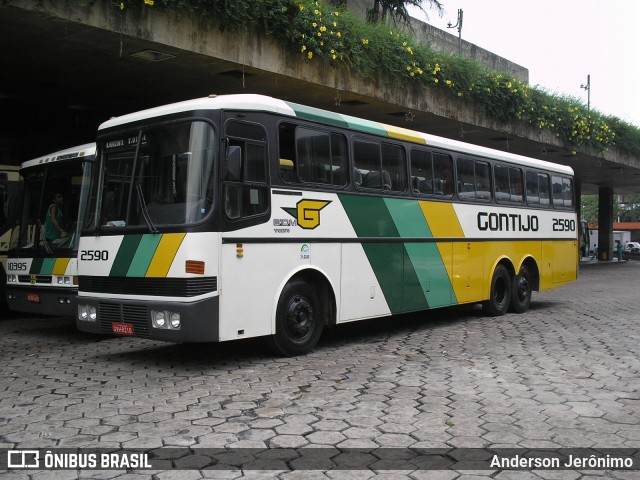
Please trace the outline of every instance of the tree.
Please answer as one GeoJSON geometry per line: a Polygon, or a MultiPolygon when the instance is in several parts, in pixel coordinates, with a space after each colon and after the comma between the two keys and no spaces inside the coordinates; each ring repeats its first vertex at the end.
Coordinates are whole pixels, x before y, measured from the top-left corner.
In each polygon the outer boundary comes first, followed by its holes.
{"type": "Polygon", "coordinates": [[[385,21],[389,18],[406,23],[408,23],[410,16],[407,10],[407,6],[414,6],[418,8],[427,15],[427,13],[423,6],[424,3],[428,3],[430,8],[436,11],[441,17],[444,12],[444,8],[441,2],[437,0],[374,0],[373,7],[368,11],[367,16],[368,21],[372,23],[376,23],[380,21],[385,21]]]}

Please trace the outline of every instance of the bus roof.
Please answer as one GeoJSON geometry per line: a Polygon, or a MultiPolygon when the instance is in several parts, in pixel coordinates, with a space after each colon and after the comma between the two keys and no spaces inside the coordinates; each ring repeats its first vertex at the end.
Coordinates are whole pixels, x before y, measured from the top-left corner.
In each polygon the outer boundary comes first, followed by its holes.
{"type": "Polygon", "coordinates": [[[21,164],[21,168],[27,168],[43,164],[60,161],[75,159],[85,157],[94,156],[96,152],[96,143],[88,143],[86,144],[80,145],[62,150],[26,161],[21,164]]]}
{"type": "Polygon", "coordinates": [[[100,125],[99,131],[110,128],[165,115],[197,110],[246,110],[268,112],[306,119],[320,123],[352,129],[357,131],[400,139],[466,154],[501,160],[535,168],[539,168],[570,175],[574,173],[571,167],[468,143],[355,117],[255,94],[236,94],[205,97],[166,105],[112,118],[100,125]]]}

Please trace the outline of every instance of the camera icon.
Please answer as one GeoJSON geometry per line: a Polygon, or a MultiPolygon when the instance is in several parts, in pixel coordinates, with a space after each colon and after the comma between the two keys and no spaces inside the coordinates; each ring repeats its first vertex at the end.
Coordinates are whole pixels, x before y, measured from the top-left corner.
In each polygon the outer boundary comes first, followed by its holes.
{"type": "Polygon", "coordinates": [[[39,456],[40,452],[37,450],[9,450],[7,456],[8,454],[8,461],[7,468],[39,468],[40,463],[39,460],[39,456]]]}

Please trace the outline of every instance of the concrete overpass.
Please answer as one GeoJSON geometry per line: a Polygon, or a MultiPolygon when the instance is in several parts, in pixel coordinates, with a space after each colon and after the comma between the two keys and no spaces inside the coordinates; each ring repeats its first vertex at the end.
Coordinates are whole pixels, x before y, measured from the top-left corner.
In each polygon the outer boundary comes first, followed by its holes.
{"type": "MultiPolygon", "coordinates": [[[[612,193],[640,193],[640,161],[613,149],[599,154],[579,151],[572,155],[552,133],[520,124],[500,124],[466,104],[433,90],[415,86],[386,86],[381,82],[351,77],[343,70],[335,70],[319,62],[308,62],[280,45],[250,32],[239,34],[225,32],[184,15],[179,20],[153,9],[117,11],[108,0],[98,0],[93,7],[72,6],[64,2],[29,0],[0,6],[0,59],[4,72],[0,79],[0,163],[18,163],[34,156],[93,139],[98,125],[110,117],[162,104],[215,93],[260,93],[339,112],[568,165],[575,170],[579,188],[583,194],[601,193],[601,225],[612,225],[612,193]]],[[[526,69],[465,42],[464,51],[519,77],[527,76],[526,69]]],[[[457,43],[457,38],[432,27],[417,27],[417,33],[443,44],[457,43]]],[[[598,244],[604,247],[612,242],[611,232],[605,231],[598,244]]]]}

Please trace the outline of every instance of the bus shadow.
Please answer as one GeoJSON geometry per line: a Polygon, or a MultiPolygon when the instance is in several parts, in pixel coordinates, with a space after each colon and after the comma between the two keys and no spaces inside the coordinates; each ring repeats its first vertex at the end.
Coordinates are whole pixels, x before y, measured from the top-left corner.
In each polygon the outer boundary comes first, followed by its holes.
{"type": "Polygon", "coordinates": [[[317,348],[337,348],[343,345],[353,345],[365,343],[380,343],[398,336],[402,336],[412,332],[432,330],[446,327],[480,317],[484,317],[480,305],[461,305],[425,311],[394,315],[380,318],[357,321],[338,325],[325,331],[317,348]]]}

